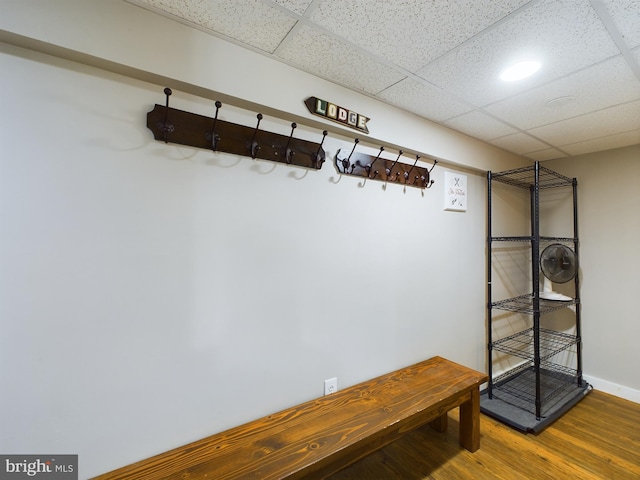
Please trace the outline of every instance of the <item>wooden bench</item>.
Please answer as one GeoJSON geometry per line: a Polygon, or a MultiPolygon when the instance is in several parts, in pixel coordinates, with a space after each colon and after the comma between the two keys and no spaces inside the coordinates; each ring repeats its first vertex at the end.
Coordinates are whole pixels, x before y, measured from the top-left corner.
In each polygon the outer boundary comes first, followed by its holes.
{"type": "Polygon", "coordinates": [[[410,431],[428,423],[441,433],[447,429],[447,411],[460,406],[459,442],[461,446],[472,452],[478,449],[480,444],[479,419],[479,386],[487,380],[486,375],[442,358],[433,358],[231,429],[97,477],[101,480],[150,479],[273,479],[324,478],[393,441],[410,431]]]}

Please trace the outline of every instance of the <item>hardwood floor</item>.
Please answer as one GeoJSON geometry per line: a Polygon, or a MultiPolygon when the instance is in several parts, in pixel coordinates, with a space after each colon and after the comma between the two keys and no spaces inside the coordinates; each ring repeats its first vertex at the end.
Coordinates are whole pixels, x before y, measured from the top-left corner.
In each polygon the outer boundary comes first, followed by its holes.
{"type": "Polygon", "coordinates": [[[604,479],[608,480],[629,479],[640,479],[640,405],[597,391],[592,391],[567,413],[537,435],[521,433],[485,415],[481,419],[481,448],[473,454],[458,445],[458,409],[449,412],[449,432],[439,433],[428,427],[421,428],[331,476],[330,480],[412,480],[433,479],[437,480],[484,479],[527,480],[550,479],[604,479]]]}

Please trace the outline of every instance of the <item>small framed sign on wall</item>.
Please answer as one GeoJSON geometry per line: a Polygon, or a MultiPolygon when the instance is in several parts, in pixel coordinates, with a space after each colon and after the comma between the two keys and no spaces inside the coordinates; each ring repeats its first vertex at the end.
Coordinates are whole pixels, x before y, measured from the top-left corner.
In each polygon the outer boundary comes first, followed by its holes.
{"type": "Polygon", "coordinates": [[[444,171],[444,209],[451,211],[461,211],[465,212],[467,209],[467,177],[456,172],[444,171]]]}

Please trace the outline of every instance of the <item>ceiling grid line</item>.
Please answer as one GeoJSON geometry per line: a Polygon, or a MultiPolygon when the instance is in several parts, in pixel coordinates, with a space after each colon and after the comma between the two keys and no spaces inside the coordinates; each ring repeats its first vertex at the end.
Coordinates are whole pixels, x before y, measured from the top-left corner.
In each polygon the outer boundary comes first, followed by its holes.
{"type": "Polygon", "coordinates": [[[627,45],[606,8],[602,2],[597,0],[591,0],[589,1],[607,30],[609,34],[638,80],[640,80],[640,65],[636,60],[631,50],[627,45]]]}

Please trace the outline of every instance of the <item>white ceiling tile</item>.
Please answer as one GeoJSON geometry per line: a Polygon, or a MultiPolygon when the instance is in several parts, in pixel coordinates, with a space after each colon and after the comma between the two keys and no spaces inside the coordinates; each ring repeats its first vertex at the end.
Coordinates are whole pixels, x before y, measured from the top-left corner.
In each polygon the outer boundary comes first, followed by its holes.
{"type": "Polygon", "coordinates": [[[197,0],[190,1],[178,0],[134,0],[139,4],[144,4],[167,13],[201,29],[220,34],[267,52],[272,53],[295,24],[297,20],[278,9],[264,3],[248,0],[217,0],[213,1],[197,0]]]}
{"type": "Polygon", "coordinates": [[[501,24],[487,33],[477,37],[421,70],[418,75],[480,106],[488,104],[542,84],[618,54],[618,49],[609,36],[604,26],[588,2],[549,0],[543,0],[530,8],[524,9],[507,22],[501,24]],[[515,61],[538,59],[543,63],[540,71],[528,79],[518,82],[501,82],[498,78],[500,72],[515,61]]]}
{"type": "Polygon", "coordinates": [[[402,74],[358,50],[354,50],[335,38],[317,31],[306,25],[298,24],[285,43],[277,51],[277,56],[302,70],[358,91],[374,94],[399,81],[404,77],[402,74]]]}
{"type": "Polygon", "coordinates": [[[308,7],[312,2],[312,0],[272,0],[277,4],[299,15],[303,15],[308,7]]]}
{"type": "Polygon", "coordinates": [[[640,144],[640,129],[592,139],[586,141],[562,146],[563,150],[572,155],[579,155],[587,153],[612,149],[627,146],[640,144]]]}
{"type": "Polygon", "coordinates": [[[542,150],[550,147],[543,142],[524,133],[517,133],[515,134],[509,135],[491,140],[488,142],[490,143],[504,149],[520,155],[530,152],[542,150]]]}
{"type": "Polygon", "coordinates": [[[640,0],[225,0],[124,0],[241,45],[352,90],[370,95],[407,111],[536,160],[639,142],[637,131],[640,96],[640,0]],[[538,57],[544,65],[536,75],[521,82],[507,83],[497,80],[502,69],[513,61],[538,57]],[[547,102],[561,97],[576,97],[571,101],[547,102]]]}
{"type": "Polygon", "coordinates": [[[630,49],[640,45],[640,2],[637,0],[603,0],[604,5],[611,16],[616,27],[620,32],[625,42],[630,49]]]}
{"type": "Polygon", "coordinates": [[[640,84],[623,57],[619,56],[537,88],[485,107],[487,111],[500,118],[507,119],[520,129],[528,129],[559,121],[613,105],[621,104],[640,98],[640,84]],[[547,105],[548,101],[558,99],[558,100],[547,105]]]}
{"type": "Polygon", "coordinates": [[[377,97],[392,104],[411,112],[436,121],[441,121],[461,114],[470,110],[472,108],[456,100],[438,88],[415,80],[411,78],[407,78],[378,93],[377,97]]]}
{"type": "Polygon", "coordinates": [[[560,158],[566,157],[568,155],[559,150],[554,148],[547,148],[549,149],[540,150],[533,152],[527,153],[523,155],[532,160],[539,161],[543,161],[555,159],[560,158]]]}
{"type": "Polygon", "coordinates": [[[476,138],[484,139],[488,139],[500,137],[515,133],[518,133],[516,129],[480,111],[475,110],[450,119],[443,122],[447,126],[476,138]]]}
{"type": "Polygon", "coordinates": [[[414,72],[439,56],[526,4],[530,0],[469,0],[439,1],[409,0],[400,1],[378,0],[351,0],[347,2],[339,0],[321,0],[309,18],[318,25],[351,42],[407,70],[414,72]]]}
{"type": "Polygon", "coordinates": [[[560,146],[586,141],[623,132],[640,129],[640,100],[601,110],[529,130],[530,133],[555,145],[560,146]]]}

